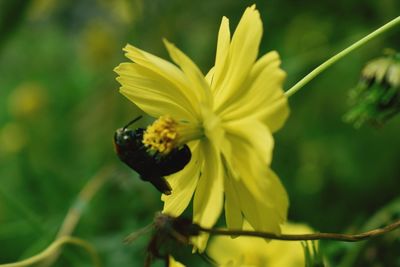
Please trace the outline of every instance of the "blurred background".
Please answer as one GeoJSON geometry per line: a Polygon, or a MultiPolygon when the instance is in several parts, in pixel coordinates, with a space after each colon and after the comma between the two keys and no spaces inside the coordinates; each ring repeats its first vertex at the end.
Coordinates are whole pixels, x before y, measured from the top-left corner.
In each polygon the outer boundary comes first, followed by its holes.
{"type": "MultiPolygon", "coordinates": [[[[69,209],[87,181],[110,165],[118,169],[97,193],[84,212],[73,234],[94,244],[105,266],[142,266],[148,235],[129,245],[121,243],[125,236],[151,222],[154,213],[162,208],[159,193],[148,184],[138,180],[136,174],[118,161],[113,149],[112,138],[115,131],[141,112],[117,91],[119,86],[113,68],[125,60],[121,48],[128,42],[161,57],[168,58],[161,39],[165,37],[176,44],[198,64],[204,73],[213,65],[217,33],[222,15],[229,16],[233,30],[246,6],[256,3],[264,22],[264,34],[260,53],[276,49],[282,57],[283,67],[288,74],[285,86],[286,90],[320,63],[368,33],[400,14],[400,2],[396,0],[368,0],[306,1],[283,0],[249,1],[207,0],[196,3],[182,0],[82,0],[0,0],[0,264],[27,258],[44,249],[55,237],[69,209]]],[[[343,116],[348,109],[347,94],[357,83],[360,71],[366,62],[380,55],[385,47],[399,48],[400,30],[396,28],[348,56],[322,74],[290,99],[291,115],[284,128],[277,133],[273,168],[286,186],[290,199],[289,220],[306,223],[318,231],[341,232],[356,232],[383,225],[400,216],[400,117],[395,118],[382,127],[363,126],[360,130],[343,122],[343,116]]],[[[327,242],[321,244],[325,256],[332,266],[400,266],[400,235],[398,231],[370,241],[354,244],[327,242]]],[[[55,266],[91,266],[86,254],[75,248],[66,248],[55,266]]],[[[197,267],[204,263],[202,259],[186,259],[197,267]]],[[[145,118],[138,125],[149,123],[145,118]]]]}

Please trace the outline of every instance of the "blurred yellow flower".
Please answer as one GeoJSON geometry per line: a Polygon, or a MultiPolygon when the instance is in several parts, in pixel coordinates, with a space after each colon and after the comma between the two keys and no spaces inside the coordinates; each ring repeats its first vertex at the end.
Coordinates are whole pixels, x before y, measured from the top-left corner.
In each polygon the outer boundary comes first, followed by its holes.
{"type": "MultiPolygon", "coordinates": [[[[218,266],[243,267],[243,266],[262,267],[280,267],[305,266],[305,261],[303,248],[300,241],[283,241],[273,240],[267,243],[264,239],[252,237],[241,237],[233,238],[226,236],[219,236],[211,239],[210,243],[207,249],[207,253],[212,259],[218,263],[218,266]]],[[[282,226],[282,231],[286,234],[305,234],[314,232],[307,225],[301,224],[288,223],[282,226]]],[[[248,224],[246,228],[250,229],[248,224]]]]}
{"type": "Polygon", "coordinates": [[[120,23],[125,24],[129,24],[140,18],[143,12],[143,4],[144,6],[143,0],[116,0],[112,1],[106,0],[97,0],[98,4],[102,7],[109,13],[113,16],[113,19],[120,23]]]}
{"type": "Polygon", "coordinates": [[[10,113],[17,118],[21,118],[32,117],[40,113],[45,107],[48,101],[48,98],[46,90],[41,84],[33,82],[24,82],[15,88],[10,94],[8,98],[8,108],[10,113]]]}
{"type": "Polygon", "coordinates": [[[114,52],[117,46],[115,30],[110,24],[106,22],[99,19],[92,19],[86,24],[84,29],[82,32],[80,43],[81,43],[80,49],[80,53],[85,63],[87,63],[89,67],[96,68],[100,68],[105,66],[109,66],[110,62],[113,58],[114,52]],[[88,46],[91,49],[87,49],[88,46]]]}
{"type": "Polygon", "coordinates": [[[32,0],[27,15],[29,19],[36,20],[42,19],[49,16],[57,7],[59,5],[59,1],[53,0],[32,0]]]}
{"type": "MultiPolygon", "coordinates": [[[[170,146],[171,141],[176,148],[187,143],[192,153],[191,162],[181,171],[167,177],[173,190],[170,196],[163,195],[164,207],[163,212],[178,217],[187,207],[193,196],[193,221],[205,227],[213,227],[224,208],[228,228],[242,228],[243,216],[257,230],[279,232],[281,223],[286,219],[288,204],[287,195],[279,179],[269,167],[272,159],[273,141],[272,133],[278,130],[284,123],[289,113],[287,101],[282,89],[285,74],[280,68],[280,60],[277,52],[269,52],[257,60],[258,51],[262,35],[262,23],[259,12],[254,5],[246,9],[232,37],[230,33],[228,18],[223,17],[219,32],[215,64],[205,77],[195,64],[182,52],[172,44],[165,40],[165,44],[171,58],[179,67],[169,62],[130,45],[125,46],[126,56],[135,63],[121,63],[115,70],[119,75],[117,79],[121,85],[120,92],[151,116],[158,118],[155,125],[169,125],[167,129],[156,129],[161,133],[167,133],[168,138],[159,137],[163,144],[143,143],[157,152],[170,146]]],[[[194,241],[194,245],[202,251],[205,247],[208,236],[203,235],[194,241]]],[[[151,135],[152,140],[158,139],[151,135]]]]}

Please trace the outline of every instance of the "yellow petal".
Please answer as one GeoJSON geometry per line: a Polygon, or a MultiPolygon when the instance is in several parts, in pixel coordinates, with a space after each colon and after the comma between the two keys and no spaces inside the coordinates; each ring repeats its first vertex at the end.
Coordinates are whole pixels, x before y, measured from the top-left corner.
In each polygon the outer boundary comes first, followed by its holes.
{"type": "Polygon", "coordinates": [[[212,100],[211,93],[209,86],[202,73],[189,57],[188,57],[181,51],[171,43],[164,39],[164,43],[173,61],[181,68],[187,79],[190,85],[190,88],[194,93],[197,97],[198,101],[203,104],[212,104],[212,100]]]}
{"type": "Polygon", "coordinates": [[[168,267],[184,267],[186,266],[181,263],[177,261],[170,255],[169,254],[169,258],[168,267]]]}
{"type": "Polygon", "coordinates": [[[289,114],[289,108],[287,103],[287,99],[282,88],[285,76],[285,74],[279,67],[280,63],[279,56],[276,52],[270,52],[259,59],[253,67],[243,87],[243,92],[241,96],[231,100],[230,105],[225,107],[225,109],[220,111],[220,115],[226,120],[236,120],[245,117],[253,117],[258,119],[265,123],[272,132],[274,132],[282,126],[289,114]]]}
{"type": "MultiPolygon", "coordinates": [[[[222,212],[223,204],[223,172],[219,152],[213,144],[208,141],[202,141],[202,147],[204,155],[207,157],[202,168],[202,173],[197,186],[193,202],[193,218],[194,222],[199,224],[204,227],[213,227],[222,212]]],[[[208,235],[202,234],[194,240],[195,247],[199,249],[202,252],[205,248],[208,237],[208,235]]]]}
{"type": "Polygon", "coordinates": [[[286,222],[287,218],[287,213],[289,206],[289,201],[287,193],[283,185],[278,177],[272,169],[268,169],[267,179],[266,179],[268,195],[266,197],[266,202],[271,206],[275,208],[275,211],[280,220],[281,224],[282,223],[286,222]]]}
{"type": "Polygon", "coordinates": [[[172,190],[172,195],[162,195],[161,199],[164,203],[163,213],[176,217],[182,214],[182,213],[186,208],[189,204],[191,200],[199,178],[200,172],[200,168],[203,164],[203,158],[200,152],[198,142],[194,142],[189,145],[192,155],[191,161],[188,164],[183,170],[171,175],[166,177],[167,181],[170,183],[172,190]]]}
{"type": "Polygon", "coordinates": [[[206,78],[206,80],[210,87],[210,85],[211,85],[215,70],[215,69],[213,66],[206,75],[205,80],[206,78]]]}
{"type": "MultiPolygon", "coordinates": [[[[224,79],[218,87],[219,87],[215,92],[215,106],[217,110],[220,110],[223,105],[229,104],[229,99],[236,96],[237,94],[241,94],[242,86],[246,79],[257,57],[260,42],[262,34],[262,24],[259,13],[253,4],[253,6],[246,9],[240,21],[232,38],[232,41],[229,48],[228,57],[224,64],[228,65],[223,67],[227,69],[224,75],[224,79]]],[[[215,66],[217,70],[221,66],[215,66]]]]}
{"type": "MultiPolygon", "coordinates": [[[[238,143],[245,145],[249,145],[251,150],[250,153],[256,153],[256,156],[262,160],[264,165],[270,165],[272,158],[272,153],[274,145],[274,141],[269,128],[262,123],[254,119],[245,118],[240,120],[230,121],[224,123],[223,127],[227,133],[240,139],[239,142],[231,142],[232,146],[234,146],[238,143]]],[[[252,164],[252,162],[245,161],[250,167],[252,164]]],[[[236,156],[240,156],[240,153],[237,153],[236,156]]],[[[236,151],[240,152],[239,147],[236,151]]]]}
{"type": "Polygon", "coordinates": [[[243,221],[243,217],[240,206],[240,201],[238,197],[237,193],[232,183],[232,179],[235,179],[232,177],[228,176],[226,180],[225,178],[224,184],[225,196],[225,215],[227,227],[230,229],[241,229],[242,227],[243,221]]]}
{"type": "Polygon", "coordinates": [[[263,186],[264,190],[264,199],[261,201],[255,197],[253,193],[246,187],[242,180],[238,181],[232,180],[236,191],[239,197],[240,204],[240,208],[242,211],[245,218],[255,230],[262,231],[266,231],[278,233],[280,232],[280,224],[284,223],[287,217],[288,201],[286,192],[279,180],[273,172],[269,170],[264,180],[265,185],[263,186]]]}
{"type": "Polygon", "coordinates": [[[178,119],[194,120],[193,111],[187,98],[183,95],[181,91],[177,88],[173,84],[156,73],[144,67],[134,63],[122,63],[114,70],[120,75],[117,79],[121,85],[120,92],[151,116],[156,117],[163,115],[168,114],[178,119]]]}
{"type": "Polygon", "coordinates": [[[267,173],[267,169],[272,157],[273,139],[270,132],[266,126],[259,122],[250,120],[243,120],[223,124],[226,131],[226,137],[231,144],[231,162],[227,166],[229,167],[233,177],[237,180],[241,180],[254,195],[256,199],[263,200],[264,190],[265,190],[263,181],[266,177],[267,173]]]}
{"type": "Polygon", "coordinates": [[[220,86],[226,72],[228,68],[228,64],[225,62],[227,61],[230,44],[230,37],[229,20],[225,17],[223,17],[221,23],[218,36],[216,55],[215,64],[215,74],[213,78],[211,89],[213,91],[217,90],[220,86]]]}
{"type": "Polygon", "coordinates": [[[225,266],[232,261],[232,265],[227,266],[242,266],[238,264],[239,260],[243,255],[243,249],[237,241],[238,238],[232,238],[228,236],[216,236],[211,239],[209,246],[207,248],[207,255],[211,257],[219,266],[225,266]]]}
{"type": "MultiPolygon", "coordinates": [[[[272,152],[273,142],[271,134],[266,126],[259,122],[250,120],[242,120],[224,124],[226,135],[232,145],[232,162],[228,167],[233,169],[239,179],[230,179],[231,185],[227,183],[225,189],[227,197],[230,194],[236,196],[239,208],[246,219],[248,219],[252,226],[259,230],[266,229],[273,231],[279,231],[279,224],[285,220],[288,206],[287,194],[279,180],[266,164],[270,162],[272,152]]],[[[238,215],[231,219],[238,219],[238,215]]]]}
{"type": "Polygon", "coordinates": [[[126,52],[126,56],[130,59],[137,64],[146,68],[157,74],[171,83],[186,97],[189,102],[192,109],[197,113],[198,100],[195,94],[191,88],[191,85],[181,70],[173,64],[163,59],[128,44],[123,50],[126,52]]]}

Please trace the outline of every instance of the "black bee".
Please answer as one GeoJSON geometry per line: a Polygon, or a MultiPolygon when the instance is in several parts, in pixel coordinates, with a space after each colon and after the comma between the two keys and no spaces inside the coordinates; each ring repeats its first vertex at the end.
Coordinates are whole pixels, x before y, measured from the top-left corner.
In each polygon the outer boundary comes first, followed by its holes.
{"type": "Polygon", "coordinates": [[[145,129],[141,128],[134,130],[126,129],[132,124],[139,120],[142,116],[139,116],[122,128],[117,129],[114,135],[114,144],[116,153],[121,160],[139,174],[142,180],[151,182],[160,192],[167,195],[171,195],[172,188],[163,176],[171,175],[183,169],[189,162],[191,158],[191,153],[189,148],[186,144],[181,147],[173,149],[169,154],[163,155],[159,153],[149,154],[148,150],[142,142],[145,129]]]}

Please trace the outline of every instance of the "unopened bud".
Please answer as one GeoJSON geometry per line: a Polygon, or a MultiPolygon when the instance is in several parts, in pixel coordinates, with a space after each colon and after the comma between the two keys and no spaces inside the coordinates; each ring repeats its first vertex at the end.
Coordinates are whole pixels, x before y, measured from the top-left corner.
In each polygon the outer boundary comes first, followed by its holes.
{"type": "Polygon", "coordinates": [[[357,129],[366,122],[376,125],[381,125],[396,114],[400,112],[400,54],[391,50],[386,52],[384,56],[373,60],[367,63],[362,71],[360,80],[357,86],[350,91],[350,100],[352,104],[352,108],[345,115],[344,120],[353,124],[357,129]]]}

